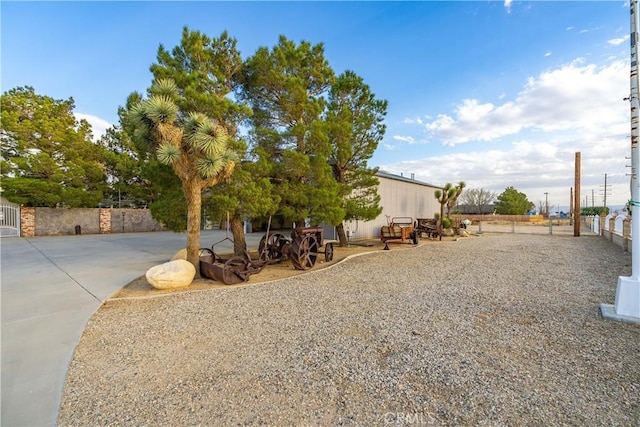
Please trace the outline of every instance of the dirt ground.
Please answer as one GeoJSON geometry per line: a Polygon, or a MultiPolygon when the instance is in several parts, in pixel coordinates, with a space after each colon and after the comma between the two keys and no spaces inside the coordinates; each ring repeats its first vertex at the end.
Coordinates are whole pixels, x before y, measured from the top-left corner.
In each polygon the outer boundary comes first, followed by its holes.
{"type": "MultiPolygon", "coordinates": [[[[319,255],[315,266],[309,270],[296,270],[288,260],[281,263],[265,266],[261,272],[251,275],[248,281],[234,285],[226,285],[215,280],[204,278],[196,278],[189,287],[171,290],[159,290],[152,287],[146,279],[145,275],[142,275],[125,286],[109,299],[142,298],[146,298],[181,292],[187,292],[219,288],[244,286],[272,281],[295,276],[309,272],[329,267],[353,255],[384,250],[384,244],[379,240],[367,240],[353,243],[348,247],[340,247],[334,244],[334,254],[332,262],[325,262],[323,253],[319,255]]],[[[415,247],[410,241],[393,241],[389,243],[389,250],[405,250],[415,247]]],[[[422,238],[418,244],[438,243],[438,240],[422,238]]],[[[453,239],[445,237],[442,242],[453,239]]],[[[226,257],[230,254],[221,254],[222,257],[226,257]]],[[[252,257],[256,256],[255,252],[252,257]]]]}

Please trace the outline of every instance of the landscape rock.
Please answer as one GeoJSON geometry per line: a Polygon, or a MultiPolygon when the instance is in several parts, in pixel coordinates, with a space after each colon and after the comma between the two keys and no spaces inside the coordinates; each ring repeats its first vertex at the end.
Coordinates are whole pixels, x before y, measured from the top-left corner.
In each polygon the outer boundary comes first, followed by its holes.
{"type": "Polygon", "coordinates": [[[155,266],[146,271],[146,276],[147,280],[155,289],[171,289],[185,287],[190,285],[195,277],[196,271],[195,267],[190,262],[181,259],[177,259],[166,263],[155,266]]]}
{"type": "Polygon", "coordinates": [[[177,252],[176,253],[171,259],[171,261],[174,261],[179,259],[184,260],[188,259],[187,258],[187,251],[185,247],[177,252]]]}

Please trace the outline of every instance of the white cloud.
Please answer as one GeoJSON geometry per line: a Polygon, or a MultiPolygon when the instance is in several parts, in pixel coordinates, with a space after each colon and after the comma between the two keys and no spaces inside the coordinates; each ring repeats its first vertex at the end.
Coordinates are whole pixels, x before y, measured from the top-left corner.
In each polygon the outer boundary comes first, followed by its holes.
{"type": "Polygon", "coordinates": [[[590,200],[594,190],[597,204],[602,202],[598,196],[606,172],[612,186],[608,204],[624,204],[629,197],[629,179],[625,176],[624,157],[630,151],[628,143],[625,138],[611,138],[603,141],[596,141],[589,139],[580,145],[574,143],[558,144],[554,141],[543,143],[524,141],[515,142],[506,150],[482,150],[467,152],[460,152],[405,161],[390,165],[381,165],[381,169],[394,173],[415,173],[416,179],[436,185],[442,185],[447,182],[465,181],[468,188],[483,188],[500,193],[508,186],[512,186],[526,194],[529,200],[535,203],[544,199],[544,192],[549,193],[549,203],[569,206],[570,190],[574,185],[575,171],[575,152],[581,152],[581,199],[588,195],[590,200]]]}
{"type": "Polygon", "coordinates": [[[619,45],[625,42],[629,39],[630,36],[628,35],[625,36],[620,38],[609,39],[607,43],[613,45],[619,45]]]}
{"type": "Polygon", "coordinates": [[[511,11],[512,0],[505,0],[504,2],[504,6],[507,12],[508,13],[512,12],[511,11]]]}
{"type": "Polygon", "coordinates": [[[552,54],[551,52],[547,52],[543,55],[546,57],[548,57],[552,55],[552,54]]]}
{"type": "Polygon", "coordinates": [[[602,65],[587,63],[580,59],[556,69],[549,70],[528,79],[515,97],[495,104],[477,99],[462,99],[451,113],[441,113],[423,125],[431,140],[442,141],[444,154],[413,159],[379,167],[393,173],[415,173],[416,179],[437,185],[464,180],[470,188],[484,188],[500,193],[510,185],[527,194],[530,201],[536,203],[549,193],[549,203],[569,206],[570,190],[574,185],[574,161],[576,152],[581,152],[581,199],[595,195],[595,205],[602,203],[599,192],[606,172],[612,189],[607,204],[623,205],[629,198],[629,179],[626,166],[630,161],[624,158],[630,154],[630,141],[629,104],[621,99],[629,93],[629,63],[624,60],[614,60],[602,65]],[[472,151],[465,151],[468,142],[473,142],[472,151]]]}
{"type": "Polygon", "coordinates": [[[417,118],[405,118],[403,121],[403,123],[408,124],[422,124],[424,123],[422,119],[419,117],[415,117],[417,118]]]}
{"type": "Polygon", "coordinates": [[[75,112],[74,114],[77,120],[85,120],[91,125],[94,141],[98,139],[105,134],[107,129],[113,126],[112,124],[105,120],[93,115],[83,113],[79,113],[75,112]]]}
{"type": "Polygon", "coordinates": [[[408,144],[412,144],[416,142],[414,137],[408,136],[404,136],[394,135],[392,138],[395,140],[410,143],[408,144]]]}
{"type": "Polygon", "coordinates": [[[515,99],[496,105],[475,99],[466,99],[456,106],[452,115],[439,114],[436,119],[426,123],[425,127],[431,140],[438,140],[447,145],[454,145],[472,141],[492,141],[527,130],[553,132],[570,130],[599,132],[613,123],[619,123],[628,112],[620,101],[628,91],[628,64],[624,61],[614,61],[604,66],[597,66],[593,64],[582,64],[582,60],[577,60],[558,69],[545,72],[536,77],[530,77],[515,99]]]}

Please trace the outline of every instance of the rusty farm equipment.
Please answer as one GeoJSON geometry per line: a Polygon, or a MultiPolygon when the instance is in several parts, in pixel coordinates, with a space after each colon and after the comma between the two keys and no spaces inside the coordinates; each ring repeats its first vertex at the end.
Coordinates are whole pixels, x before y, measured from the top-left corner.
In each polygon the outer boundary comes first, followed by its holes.
{"type": "Polygon", "coordinates": [[[288,259],[296,270],[306,270],[312,268],[315,264],[319,254],[324,254],[325,262],[330,262],[333,258],[333,245],[330,241],[324,245],[324,251],[319,250],[323,246],[322,235],[322,229],[318,227],[302,227],[293,229],[290,238],[280,233],[270,233],[268,228],[266,233],[260,241],[258,248],[258,258],[254,260],[244,248],[242,256],[233,256],[229,258],[222,258],[215,253],[215,246],[225,241],[231,241],[236,248],[237,246],[233,240],[226,238],[212,245],[211,249],[205,248],[200,249],[200,268],[202,276],[222,282],[229,285],[248,281],[251,275],[258,273],[267,265],[283,262],[288,259]]]}
{"type": "Polygon", "coordinates": [[[435,238],[440,237],[441,240],[442,234],[441,225],[440,221],[435,218],[417,218],[415,224],[415,229],[417,232],[419,237],[423,234],[430,238],[435,238]]]}
{"type": "Polygon", "coordinates": [[[403,243],[406,239],[410,241],[414,244],[418,244],[418,235],[414,228],[413,218],[409,217],[394,217],[390,219],[388,218],[388,226],[381,226],[381,239],[385,244],[384,250],[389,250],[388,241],[395,240],[401,240],[403,243]]]}

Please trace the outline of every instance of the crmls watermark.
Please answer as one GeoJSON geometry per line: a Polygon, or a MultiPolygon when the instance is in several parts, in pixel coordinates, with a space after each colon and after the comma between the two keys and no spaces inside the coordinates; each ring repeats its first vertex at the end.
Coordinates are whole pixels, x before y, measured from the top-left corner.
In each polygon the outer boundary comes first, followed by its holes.
{"type": "Polygon", "coordinates": [[[427,414],[417,413],[393,412],[388,412],[383,415],[383,419],[385,424],[392,425],[433,425],[435,421],[431,416],[427,414]]]}

